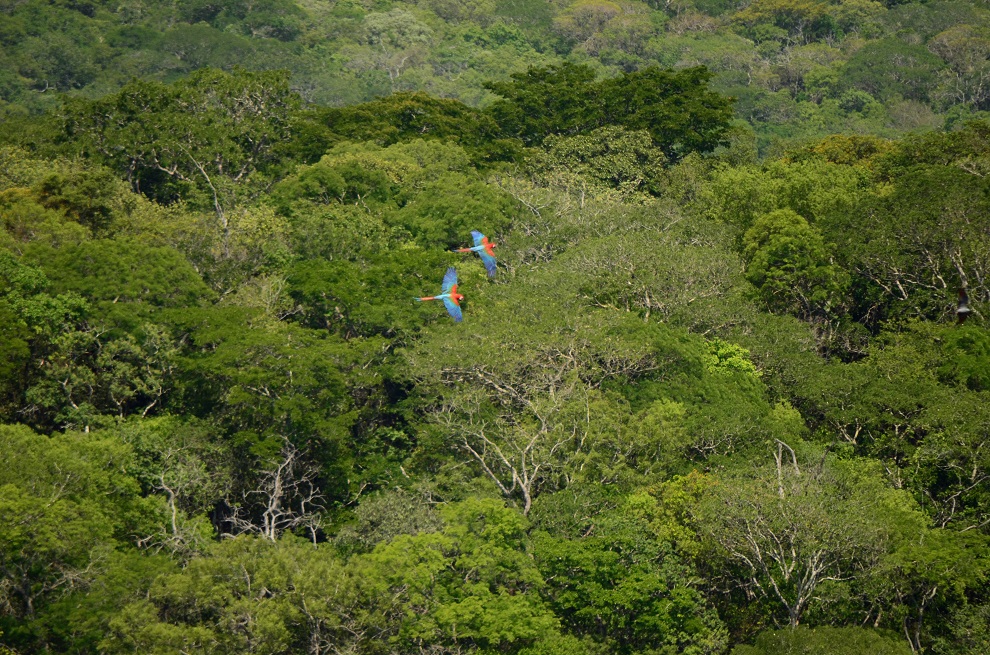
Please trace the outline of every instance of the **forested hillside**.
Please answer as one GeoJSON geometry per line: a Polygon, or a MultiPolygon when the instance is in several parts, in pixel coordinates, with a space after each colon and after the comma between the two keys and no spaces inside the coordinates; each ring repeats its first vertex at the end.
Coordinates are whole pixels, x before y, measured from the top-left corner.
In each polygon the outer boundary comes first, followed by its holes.
{"type": "Polygon", "coordinates": [[[761,153],[780,155],[785,149],[775,146],[852,130],[892,138],[907,132],[960,124],[990,108],[990,10],[984,2],[930,0],[926,2],[858,0],[576,0],[296,0],[2,0],[0,8],[0,116],[10,119],[59,108],[63,94],[94,98],[114,92],[135,78],[171,82],[203,67],[291,71],[291,88],[305,102],[328,106],[353,105],[398,91],[419,91],[476,106],[487,106],[499,96],[488,85],[535,66],[552,66],[566,61],[590,66],[600,78],[653,66],[678,69],[704,65],[712,72],[712,89],[736,98],[736,117],[755,128],[761,153]]]}
{"type": "Polygon", "coordinates": [[[781,0],[636,2],[511,0],[331,1],[307,0],[0,0],[0,653],[139,653],[635,655],[983,655],[990,647],[990,123],[990,13],[980,3],[781,0]],[[463,321],[455,322],[435,296],[449,267],[456,269],[463,321]],[[496,243],[494,276],[471,248],[474,230],[496,243]]]}

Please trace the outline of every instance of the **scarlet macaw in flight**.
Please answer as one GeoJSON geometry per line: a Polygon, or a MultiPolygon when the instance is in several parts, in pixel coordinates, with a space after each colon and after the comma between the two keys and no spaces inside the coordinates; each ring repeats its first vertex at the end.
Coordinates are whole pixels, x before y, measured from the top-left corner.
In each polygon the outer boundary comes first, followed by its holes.
{"type": "Polygon", "coordinates": [[[480,232],[476,231],[471,232],[474,241],[475,247],[456,249],[452,252],[477,252],[481,258],[487,271],[489,277],[494,278],[496,274],[496,262],[493,249],[497,245],[489,241],[487,237],[480,232]]]}
{"type": "Polygon", "coordinates": [[[449,315],[453,318],[455,322],[461,322],[463,317],[459,304],[465,297],[457,292],[457,274],[455,268],[449,267],[446,272],[443,279],[441,294],[430,297],[416,297],[415,300],[419,301],[442,300],[446,308],[449,315]]]}

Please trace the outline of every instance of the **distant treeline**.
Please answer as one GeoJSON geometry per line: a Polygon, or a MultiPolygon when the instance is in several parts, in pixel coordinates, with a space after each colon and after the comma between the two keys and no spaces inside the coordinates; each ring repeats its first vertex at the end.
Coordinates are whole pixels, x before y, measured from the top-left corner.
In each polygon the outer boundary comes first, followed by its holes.
{"type": "Polygon", "coordinates": [[[836,133],[870,134],[894,139],[908,132],[960,125],[990,109],[990,11],[981,3],[962,0],[915,2],[860,0],[758,0],[743,3],[720,0],[588,0],[551,2],[544,0],[419,0],[415,2],[336,0],[176,0],[168,3],[145,0],[9,0],[0,4],[0,116],[36,115],[59,106],[61,93],[96,98],[116,91],[134,79],[170,82],[204,68],[292,71],[291,86],[307,104],[347,107],[398,92],[424,92],[480,108],[498,100],[489,82],[502,82],[529,69],[588,64],[599,79],[656,67],[677,70],[704,65],[712,72],[712,89],[737,99],[736,115],[754,130],[761,154],[781,155],[786,149],[836,133]]]}

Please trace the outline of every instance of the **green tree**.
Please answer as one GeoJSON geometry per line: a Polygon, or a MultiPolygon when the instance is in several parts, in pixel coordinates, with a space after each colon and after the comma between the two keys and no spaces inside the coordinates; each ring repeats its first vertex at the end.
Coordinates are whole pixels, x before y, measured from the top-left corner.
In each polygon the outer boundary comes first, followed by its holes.
{"type": "Polygon", "coordinates": [[[834,627],[822,626],[814,628],[799,627],[795,629],[773,630],[760,633],[752,646],[738,645],[731,651],[732,655],[769,655],[770,653],[782,655],[845,655],[907,655],[913,652],[903,639],[885,632],[858,627],[834,627]]]}
{"type": "Polygon", "coordinates": [[[289,140],[289,116],[299,99],[289,90],[287,76],[280,72],[250,73],[242,70],[229,74],[214,70],[203,70],[171,86],[135,80],[118,93],[97,101],[75,101],[66,106],[65,133],[87,154],[98,158],[126,178],[134,190],[162,202],[174,202],[179,195],[193,191],[215,212],[225,238],[229,231],[228,212],[242,197],[251,197],[269,176],[276,175],[278,147],[289,140]],[[159,117],[154,123],[144,120],[149,113],[159,117]]]}
{"type": "Polygon", "coordinates": [[[115,240],[95,240],[61,248],[57,250],[38,244],[26,250],[25,260],[44,270],[53,287],[59,291],[75,293],[90,300],[97,307],[112,316],[116,305],[125,307],[137,313],[155,308],[173,308],[200,304],[213,298],[212,293],[189,262],[173,248],[150,246],[136,239],[115,240]]]}
{"type": "Polygon", "coordinates": [[[560,65],[542,68],[532,68],[523,73],[512,74],[512,82],[489,82],[485,87],[502,97],[488,108],[489,113],[505,134],[521,138],[526,145],[538,145],[550,134],[573,135],[596,127],[588,102],[594,83],[595,75],[589,67],[565,63],[560,65]]]}
{"type": "Polygon", "coordinates": [[[629,132],[619,127],[604,127],[586,134],[570,137],[549,136],[544,141],[544,150],[536,153],[531,161],[531,166],[539,174],[558,184],[562,182],[574,187],[589,183],[619,190],[626,193],[643,192],[659,195],[664,185],[663,167],[665,160],[663,154],[654,148],[650,135],[646,131],[629,132]]]}
{"type": "Polygon", "coordinates": [[[86,327],[60,335],[52,341],[53,350],[46,361],[41,363],[38,378],[24,393],[30,408],[26,413],[43,426],[82,429],[105,422],[101,415],[114,415],[120,419],[132,414],[143,416],[162,405],[171,386],[177,348],[168,334],[161,328],[152,324],[143,324],[140,329],[141,340],[129,334],[113,338],[108,330],[86,327]]]}
{"type": "Polygon", "coordinates": [[[39,370],[58,349],[58,341],[78,328],[88,308],[87,303],[75,293],[52,295],[51,283],[41,270],[29,265],[0,250],[0,311],[8,317],[4,328],[7,338],[3,341],[4,363],[0,380],[1,405],[6,416],[14,416],[16,412],[25,410],[24,396],[27,389],[36,381],[39,370]]]}
{"type": "Polygon", "coordinates": [[[406,9],[395,7],[386,12],[371,12],[364,16],[358,38],[359,44],[345,50],[350,59],[348,66],[359,71],[379,71],[387,80],[387,90],[393,92],[407,89],[401,85],[402,74],[427,59],[429,48],[434,38],[434,30],[406,9]]]}
{"type": "Polygon", "coordinates": [[[988,554],[986,540],[981,536],[944,530],[928,530],[903,540],[893,552],[883,559],[872,577],[876,586],[869,590],[890,605],[890,615],[884,620],[885,624],[905,635],[913,652],[922,652],[932,640],[930,629],[933,617],[949,613],[948,608],[964,604],[968,593],[980,588],[987,575],[988,554]]]}
{"type": "Polygon", "coordinates": [[[702,209],[706,214],[734,225],[743,233],[750,228],[759,216],[781,209],[791,209],[821,230],[826,229],[818,223],[827,216],[851,211],[870,186],[869,172],[862,167],[844,163],[833,163],[818,157],[803,157],[795,161],[775,160],[761,167],[726,167],[716,171],[710,184],[702,188],[699,199],[703,204],[702,209]]]}
{"type": "Polygon", "coordinates": [[[178,564],[168,556],[130,549],[99,551],[97,564],[87,577],[85,586],[79,586],[73,591],[66,591],[59,599],[44,606],[31,626],[37,629],[38,638],[34,648],[79,655],[100,652],[100,644],[109,634],[111,623],[127,605],[145,596],[157,576],[174,572],[178,564]]]}
{"type": "MultiPolygon", "coordinates": [[[[547,583],[545,593],[551,606],[564,624],[577,634],[592,636],[611,651],[619,653],[656,652],[715,653],[725,649],[727,635],[724,627],[692,582],[692,568],[673,551],[670,543],[655,538],[648,528],[643,509],[635,499],[629,499],[613,510],[599,512],[581,522],[579,534],[569,538],[543,533],[536,536],[534,546],[536,560],[547,583]]],[[[555,505],[553,496],[543,496],[540,501],[555,505]]]]}
{"type": "Polygon", "coordinates": [[[935,88],[937,74],[944,66],[943,62],[923,46],[910,44],[897,39],[886,39],[870,43],[851,57],[848,63],[843,67],[840,82],[844,87],[862,90],[881,100],[888,100],[895,95],[926,102],[935,88]]]}
{"type": "Polygon", "coordinates": [[[172,554],[186,555],[204,550],[213,530],[206,518],[229,494],[235,481],[233,452],[213,427],[203,422],[182,419],[172,416],[162,416],[147,420],[128,421],[116,427],[113,432],[134,451],[133,475],[141,484],[143,493],[162,495],[167,506],[168,518],[155,533],[141,536],[141,546],[166,551],[172,554]]]}
{"type": "Polygon", "coordinates": [[[482,181],[465,150],[456,144],[418,139],[414,141],[396,143],[385,148],[370,144],[343,143],[335,147],[316,164],[302,167],[275,187],[273,194],[280,210],[297,218],[296,226],[307,220],[314,208],[298,202],[302,198],[315,204],[335,207],[331,211],[317,210],[329,218],[337,215],[340,225],[329,228],[341,236],[356,228],[360,231],[388,226],[392,230],[373,241],[365,233],[345,257],[356,258],[362,249],[380,250],[390,245],[383,237],[410,238],[423,247],[457,247],[471,231],[482,227],[493,236],[508,228],[517,212],[517,205],[508,195],[482,181]],[[356,206],[353,211],[344,206],[356,206]]]}
{"type": "Polygon", "coordinates": [[[139,484],[124,470],[132,454],[125,445],[107,435],[87,434],[65,434],[53,438],[37,434],[22,426],[0,426],[3,465],[0,474],[0,529],[2,533],[0,592],[3,614],[17,618],[34,618],[44,603],[85,585],[95,576],[102,551],[126,544],[135,535],[151,530],[161,516],[160,507],[154,500],[141,498],[139,484]]]}
{"type": "Polygon", "coordinates": [[[600,94],[603,115],[599,122],[604,125],[617,124],[632,130],[647,130],[655,143],[672,162],[694,152],[708,152],[724,144],[733,113],[732,99],[707,89],[712,74],[703,66],[668,72],[652,66],[636,72],[604,80],[593,90],[600,94]]]}
{"type": "Polygon", "coordinates": [[[114,219],[125,210],[128,199],[120,187],[122,183],[115,178],[109,171],[102,169],[89,170],[84,169],[70,172],[67,176],[56,173],[50,174],[35,185],[34,191],[42,205],[48,208],[62,211],[71,219],[88,228],[94,236],[102,236],[112,231],[114,219]]]}
{"type": "Polygon", "coordinates": [[[354,106],[322,109],[319,113],[319,120],[325,123],[333,133],[352,141],[373,141],[384,146],[415,139],[438,139],[454,141],[472,152],[484,153],[481,156],[498,156],[498,148],[505,148],[511,154],[511,143],[496,142],[499,132],[498,127],[490,117],[456,100],[433,97],[422,92],[401,92],[354,106]]]}
{"type": "Polygon", "coordinates": [[[887,316],[936,319],[946,315],[959,287],[973,279],[970,293],[975,302],[981,302],[988,292],[979,281],[987,259],[987,239],[981,223],[974,223],[972,217],[986,203],[980,178],[957,167],[942,166],[916,166],[898,176],[891,192],[880,196],[868,195],[847,210],[834,213],[818,224],[826,239],[835,243],[837,252],[841,252],[847,268],[869,283],[856,290],[857,314],[873,320],[887,316]],[[939,191],[919,193],[921,188],[939,191]]]}
{"type": "Polygon", "coordinates": [[[145,597],[130,604],[110,622],[110,631],[101,646],[111,652],[127,652],[137,648],[152,654],[182,647],[214,652],[232,648],[262,653],[323,652],[334,647],[365,653],[391,652],[412,653],[431,648],[508,652],[561,652],[561,642],[582,653],[580,643],[561,634],[557,620],[538,595],[544,581],[528,552],[527,520],[497,501],[474,499],[443,508],[445,526],[441,532],[398,536],[344,562],[327,547],[284,538],[276,542],[243,536],[217,543],[206,555],[191,560],[183,570],[158,576],[145,597]]]}
{"type": "Polygon", "coordinates": [[[760,216],[743,236],[743,256],[747,263],[746,277],[756,287],[761,298],[772,311],[792,312],[804,319],[825,319],[842,311],[844,290],[848,283],[846,273],[832,263],[833,259],[819,232],[795,211],[784,209],[760,216]]]}
{"type": "Polygon", "coordinates": [[[837,27],[833,14],[835,10],[833,4],[814,0],[758,0],[733,16],[733,20],[747,27],[754,34],[767,33],[765,26],[772,25],[782,32],[787,39],[795,43],[803,43],[834,35],[837,27]]]}
{"type": "Polygon", "coordinates": [[[722,143],[731,117],[731,100],[705,88],[711,76],[703,66],[674,72],[652,67],[596,82],[593,71],[587,67],[566,63],[556,67],[534,68],[523,74],[514,74],[511,82],[491,82],[486,87],[502,97],[487,109],[506,135],[520,137],[526,145],[538,145],[550,134],[573,136],[611,125],[618,125],[630,130],[646,130],[668,158],[674,160],[696,151],[709,151],[722,143]]]}
{"type": "Polygon", "coordinates": [[[960,25],[949,29],[935,36],[930,43],[930,49],[948,63],[948,67],[940,72],[940,85],[933,95],[948,103],[970,105],[982,109],[986,108],[990,93],[987,84],[990,71],[987,67],[987,60],[990,55],[990,36],[986,31],[970,25],[960,25]]]}
{"type": "Polygon", "coordinates": [[[786,610],[788,624],[795,628],[818,593],[819,587],[829,581],[846,581],[874,570],[900,530],[920,532],[925,520],[905,493],[890,488],[869,462],[844,462],[812,451],[800,463],[796,450],[778,439],[773,448],[775,464],[725,478],[697,508],[697,518],[702,530],[727,560],[737,567],[734,582],[743,585],[751,597],[772,599],[786,610]]]}

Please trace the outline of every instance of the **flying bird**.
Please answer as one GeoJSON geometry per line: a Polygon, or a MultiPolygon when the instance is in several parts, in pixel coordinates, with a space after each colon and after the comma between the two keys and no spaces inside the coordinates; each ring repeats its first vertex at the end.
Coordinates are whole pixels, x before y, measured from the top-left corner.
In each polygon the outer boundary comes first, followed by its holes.
{"type": "Polygon", "coordinates": [[[414,299],[418,301],[442,300],[446,308],[449,315],[453,318],[455,322],[461,322],[463,318],[459,303],[465,297],[457,292],[457,274],[454,267],[449,267],[444,276],[442,284],[441,294],[430,297],[415,297],[414,299]]]}
{"type": "Polygon", "coordinates": [[[969,299],[967,291],[965,287],[960,287],[958,293],[958,302],[956,311],[957,319],[957,324],[962,325],[973,311],[968,307],[969,299]]]}
{"type": "Polygon", "coordinates": [[[471,231],[474,242],[474,247],[456,249],[452,252],[476,252],[480,256],[490,278],[494,278],[496,274],[496,261],[493,250],[497,244],[489,241],[487,237],[480,232],[476,231],[471,231]]]}

